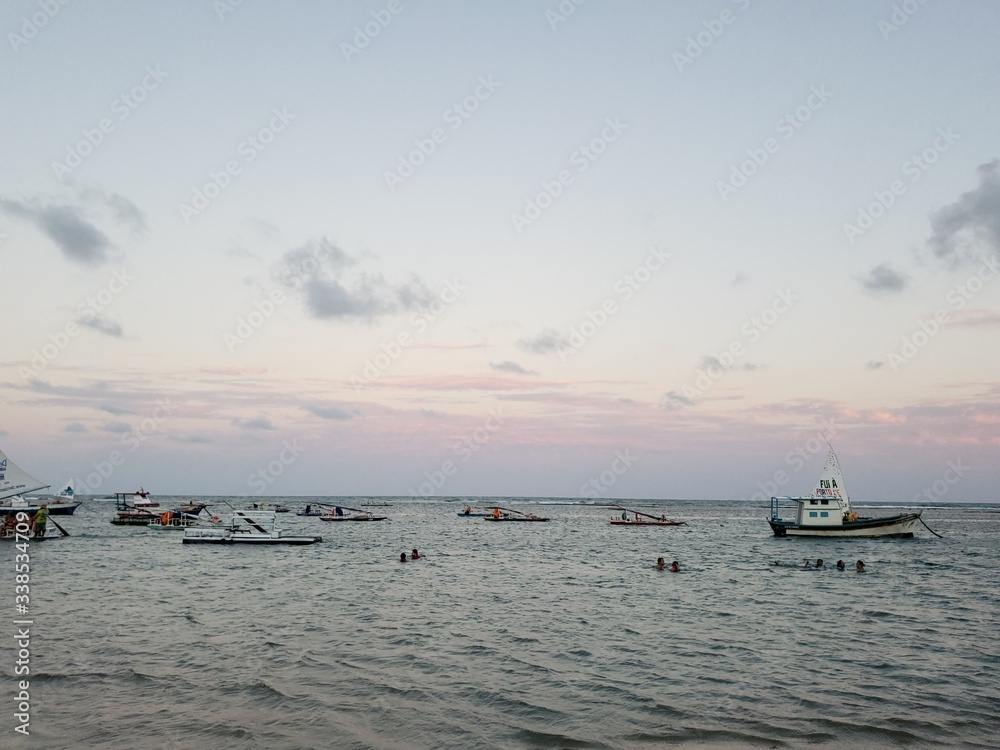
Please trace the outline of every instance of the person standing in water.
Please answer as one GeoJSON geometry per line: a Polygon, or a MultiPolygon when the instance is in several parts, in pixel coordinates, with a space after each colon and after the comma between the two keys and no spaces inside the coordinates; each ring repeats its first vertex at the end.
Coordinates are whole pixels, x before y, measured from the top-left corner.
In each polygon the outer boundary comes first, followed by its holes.
{"type": "Polygon", "coordinates": [[[859,559],[856,563],[856,572],[861,573],[862,573],[866,572],[865,568],[865,564],[860,560],[859,559]]]}
{"type": "Polygon", "coordinates": [[[418,552],[418,551],[415,547],[412,551],[411,556],[411,560],[417,560],[421,559],[421,557],[418,552]]]}
{"type": "Polygon", "coordinates": [[[406,553],[401,551],[399,559],[400,564],[401,563],[405,563],[407,560],[406,553]]]}
{"type": "Polygon", "coordinates": [[[659,570],[663,570],[665,567],[665,561],[663,557],[658,557],[656,562],[655,569],[659,570]]]}
{"type": "Polygon", "coordinates": [[[679,563],[675,560],[674,562],[673,560],[669,569],[669,572],[675,573],[680,572],[679,563]]]}

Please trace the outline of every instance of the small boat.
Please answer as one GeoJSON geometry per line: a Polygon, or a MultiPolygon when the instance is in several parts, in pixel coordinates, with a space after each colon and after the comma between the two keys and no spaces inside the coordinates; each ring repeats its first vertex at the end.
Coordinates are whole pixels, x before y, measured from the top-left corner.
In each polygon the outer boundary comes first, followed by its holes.
{"type": "Polygon", "coordinates": [[[686,522],[668,519],[665,515],[656,516],[620,506],[614,506],[620,509],[622,513],[620,517],[613,517],[610,521],[611,525],[620,526],[660,526],[662,527],[686,525],[686,522]],[[628,517],[630,512],[632,515],[631,519],[628,517]]]}
{"type": "MultiPolygon", "coordinates": [[[[22,495],[50,486],[33,477],[9,460],[4,453],[0,450],[0,501],[3,505],[0,509],[0,539],[22,542],[28,539],[39,540],[46,538],[43,529],[35,529],[34,518],[44,503],[34,504],[27,501],[22,495]]],[[[49,518],[48,523],[52,524],[64,536],[70,535],[53,519],[49,518]]]]}
{"type": "Polygon", "coordinates": [[[272,504],[265,502],[254,502],[244,508],[247,510],[256,510],[269,511],[277,513],[286,513],[291,512],[289,508],[285,506],[272,504]]]}
{"type": "Polygon", "coordinates": [[[457,513],[458,516],[463,517],[475,517],[479,518],[486,517],[492,514],[483,509],[475,509],[468,505],[465,510],[457,513]]]}
{"type": "Polygon", "coordinates": [[[141,487],[139,491],[128,493],[115,493],[115,499],[117,512],[115,517],[109,522],[113,525],[147,526],[161,514],[160,504],[150,498],[150,493],[141,487]]]}
{"type": "Polygon", "coordinates": [[[329,512],[328,506],[320,504],[307,504],[303,510],[296,513],[297,516],[312,517],[319,517],[329,512]]]}
{"type": "Polygon", "coordinates": [[[853,511],[836,454],[831,448],[827,461],[812,497],[771,497],[771,516],[767,519],[775,536],[795,536],[849,538],[912,538],[922,511],[912,512],[882,517],[860,517],[853,511]],[[779,510],[780,499],[796,503],[795,520],[780,519],[779,510]]]}
{"type": "Polygon", "coordinates": [[[76,500],[73,482],[69,481],[64,489],[62,490],[48,502],[49,515],[72,515],[75,511],[83,502],[76,500]]]}
{"type": "Polygon", "coordinates": [[[311,544],[322,541],[322,537],[309,535],[289,535],[276,528],[276,512],[269,510],[234,510],[232,518],[227,524],[210,527],[189,527],[184,530],[183,544],[240,544],[263,545],[281,544],[300,545],[311,544]]]}
{"type": "Polygon", "coordinates": [[[357,522],[378,521],[388,520],[386,516],[377,516],[370,512],[344,506],[335,506],[332,510],[320,516],[320,520],[330,522],[359,521],[357,522]],[[352,514],[345,514],[344,510],[352,511],[352,514]]]}
{"type": "Polygon", "coordinates": [[[550,520],[548,517],[541,517],[534,514],[501,507],[494,507],[493,512],[484,516],[484,520],[494,522],[546,522],[550,520]]]}
{"type": "Polygon", "coordinates": [[[390,503],[383,501],[368,501],[361,503],[361,507],[393,507],[390,503]]]}

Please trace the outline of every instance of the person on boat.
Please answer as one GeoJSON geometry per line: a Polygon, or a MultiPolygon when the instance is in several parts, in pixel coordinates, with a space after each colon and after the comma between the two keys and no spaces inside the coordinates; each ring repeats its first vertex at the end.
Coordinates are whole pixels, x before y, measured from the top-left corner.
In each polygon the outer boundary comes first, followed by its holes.
{"type": "Polygon", "coordinates": [[[666,515],[661,515],[660,520],[662,522],[666,522],[667,520],[665,516],[666,515]]]}
{"type": "Polygon", "coordinates": [[[842,560],[838,560],[836,564],[836,568],[840,571],[844,571],[846,566],[845,562],[842,560]]]}
{"type": "Polygon", "coordinates": [[[679,562],[675,560],[671,564],[670,569],[669,567],[669,572],[675,573],[680,572],[679,562]]]}
{"type": "Polygon", "coordinates": [[[860,560],[859,559],[856,563],[856,572],[861,573],[862,573],[866,572],[865,568],[865,564],[860,560]]]}
{"type": "Polygon", "coordinates": [[[405,552],[401,552],[399,560],[400,563],[405,563],[407,560],[406,554],[405,552]]]}
{"type": "Polygon", "coordinates": [[[307,505],[304,512],[307,514],[309,514],[311,510],[311,504],[307,504],[307,505]]]}
{"type": "Polygon", "coordinates": [[[39,509],[35,514],[32,521],[33,525],[35,538],[43,538],[45,535],[47,520],[49,513],[46,503],[42,503],[39,509]]]}
{"type": "Polygon", "coordinates": [[[626,521],[628,520],[626,511],[623,511],[622,514],[621,519],[622,521],[626,521]]]}
{"type": "Polygon", "coordinates": [[[335,511],[335,515],[338,516],[343,516],[344,514],[342,507],[338,506],[336,506],[335,511]]]}
{"type": "Polygon", "coordinates": [[[663,570],[665,567],[665,561],[663,557],[658,557],[655,567],[658,570],[663,570]]]}
{"type": "Polygon", "coordinates": [[[500,509],[499,507],[495,507],[493,513],[493,518],[499,520],[500,516],[500,509]]]}
{"type": "Polygon", "coordinates": [[[418,552],[418,551],[415,547],[412,551],[410,560],[417,560],[421,559],[421,557],[418,552]]]}

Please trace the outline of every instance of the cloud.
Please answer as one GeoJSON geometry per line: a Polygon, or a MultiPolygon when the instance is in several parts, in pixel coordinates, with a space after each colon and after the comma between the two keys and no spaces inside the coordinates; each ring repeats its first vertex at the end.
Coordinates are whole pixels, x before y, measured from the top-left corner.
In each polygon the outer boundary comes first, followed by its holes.
{"type": "Polygon", "coordinates": [[[324,419],[341,420],[348,420],[356,416],[347,410],[337,406],[317,404],[307,404],[302,406],[302,409],[324,419]]]}
{"type": "Polygon", "coordinates": [[[698,369],[706,370],[711,369],[722,371],[729,371],[740,370],[749,372],[765,368],[765,365],[758,363],[751,363],[749,362],[738,365],[734,363],[726,366],[715,356],[703,356],[698,365],[698,369]]]}
{"type": "Polygon", "coordinates": [[[538,374],[536,371],[525,368],[519,364],[509,360],[497,363],[489,363],[491,368],[498,371],[507,372],[523,375],[534,375],[538,374]]]}
{"type": "Polygon", "coordinates": [[[101,404],[97,408],[113,415],[118,416],[135,413],[134,409],[113,404],[101,404]]]}
{"type": "Polygon", "coordinates": [[[248,419],[236,418],[232,420],[232,424],[244,430],[275,430],[276,428],[267,416],[259,416],[254,418],[248,419]]]}
{"type": "Polygon", "coordinates": [[[954,327],[977,328],[1000,328],[1000,312],[981,308],[964,310],[955,312],[948,325],[954,327]]]}
{"type": "Polygon", "coordinates": [[[204,444],[214,442],[211,438],[201,435],[186,435],[184,436],[179,436],[172,438],[178,442],[190,444],[204,444]]]}
{"type": "Polygon", "coordinates": [[[125,226],[136,232],[145,229],[145,217],[135,203],[121,196],[92,187],[78,190],[75,198],[54,199],[47,196],[38,196],[23,200],[0,197],[0,213],[29,222],[52,240],[68,259],[87,265],[98,265],[108,260],[110,252],[114,247],[108,236],[91,217],[93,210],[109,216],[113,224],[125,226]]]}
{"type": "Polygon", "coordinates": [[[64,432],[71,433],[84,433],[88,431],[87,427],[81,423],[77,422],[73,422],[68,424],[64,428],[64,432]]]}
{"type": "Polygon", "coordinates": [[[973,259],[981,255],[982,250],[1000,256],[1000,158],[978,166],[979,186],[963,194],[953,203],[934,212],[931,217],[932,234],[928,242],[934,254],[939,258],[953,264],[963,260],[973,259]]]}
{"type": "Polygon", "coordinates": [[[104,431],[118,434],[130,432],[132,428],[128,423],[120,421],[109,421],[102,425],[100,429],[104,431]]]}
{"type": "Polygon", "coordinates": [[[885,365],[884,361],[879,361],[871,360],[865,364],[865,369],[872,370],[876,370],[880,369],[885,365]]]}
{"type": "Polygon", "coordinates": [[[123,337],[123,330],[121,325],[116,322],[96,315],[80,317],[77,321],[78,324],[92,329],[108,336],[119,338],[123,337]]]}
{"type": "Polygon", "coordinates": [[[908,278],[893,269],[887,264],[881,264],[872,268],[865,276],[860,279],[862,286],[867,290],[876,292],[889,291],[894,292],[903,290],[908,282],[908,278]]]}
{"type": "Polygon", "coordinates": [[[382,315],[417,309],[430,303],[434,296],[416,274],[404,283],[389,283],[381,273],[365,271],[358,268],[359,258],[351,255],[324,239],[308,242],[304,246],[286,252],[279,262],[276,271],[277,278],[287,286],[300,292],[304,303],[311,316],[320,319],[340,319],[372,322],[382,315]]]}
{"type": "Polygon", "coordinates": [[[686,406],[690,406],[694,404],[693,400],[684,396],[675,390],[665,392],[664,397],[670,402],[678,403],[686,406]]]}
{"type": "Polygon", "coordinates": [[[517,342],[517,346],[523,350],[533,354],[547,354],[568,349],[570,345],[568,340],[554,329],[546,329],[532,339],[522,339],[517,342]]]}

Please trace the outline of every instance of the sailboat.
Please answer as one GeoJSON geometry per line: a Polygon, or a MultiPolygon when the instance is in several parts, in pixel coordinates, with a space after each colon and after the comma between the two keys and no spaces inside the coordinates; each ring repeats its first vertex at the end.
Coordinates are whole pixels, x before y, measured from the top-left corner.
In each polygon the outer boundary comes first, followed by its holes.
{"type": "Polygon", "coordinates": [[[874,538],[878,537],[913,538],[915,526],[920,520],[921,511],[905,513],[883,517],[862,517],[853,511],[837,456],[831,447],[827,460],[812,496],[808,497],[771,498],[771,515],[768,521],[775,536],[794,536],[852,538],[874,538]],[[796,503],[795,520],[781,519],[779,515],[779,500],[786,500],[796,503]]]}
{"type": "Polygon", "coordinates": [[[353,521],[357,522],[376,521],[382,521],[387,520],[388,516],[383,516],[375,515],[369,511],[365,511],[357,508],[353,508],[346,506],[335,506],[326,513],[320,516],[320,521],[333,522],[338,522],[353,521]],[[352,511],[352,514],[345,514],[344,510],[352,511]]]}
{"type": "MultiPolygon", "coordinates": [[[[4,453],[0,450],[0,538],[24,541],[25,536],[39,540],[43,538],[41,531],[36,531],[32,522],[41,505],[30,503],[22,495],[50,486],[33,477],[9,460],[4,453]],[[22,530],[26,525],[29,530],[22,530]]],[[[68,536],[67,532],[50,518],[52,525],[59,530],[62,535],[68,536]]],[[[45,529],[43,524],[39,529],[45,529]]]]}
{"type": "Polygon", "coordinates": [[[83,502],[76,499],[74,485],[71,479],[66,485],[48,504],[48,508],[50,515],[71,515],[83,502]]]}
{"type": "Polygon", "coordinates": [[[622,506],[612,506],[621,509],[622,513],[620,517],[614,517],[610,520],[611,525],[626,526],[675,526],[686,525],[686,522],[668,519],[665,515],[655,516],[622,506]],[[628,518],[630,512],[633,517],[628,518]]]}
{"type": "Polygon", "coordinates": [[[28,502],[22,495],[51,486],[33,477],[12,462],[4,453],[0,450],[0,515],[5,515],[21,512],[35,513],[39,508],[40,504],[28,502]]]}

